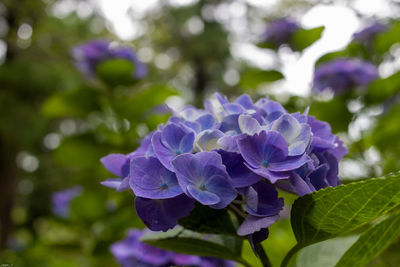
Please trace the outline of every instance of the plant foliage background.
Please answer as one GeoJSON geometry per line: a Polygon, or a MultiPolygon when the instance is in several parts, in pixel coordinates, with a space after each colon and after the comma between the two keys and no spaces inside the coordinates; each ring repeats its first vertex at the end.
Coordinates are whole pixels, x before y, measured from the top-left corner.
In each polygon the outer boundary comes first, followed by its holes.
{"type": "MultiPolygon", "coordinates": [[[[285,57],[298,57],[321,37],[324,28],[302,29],[290,40],[290,46],[278,47],[260,42],[260,34],[269,21],[290,15],[298,20],[315,5],[314,1],[277,1],[268,12],[260,9],[250,1],[195,1],[182,5],[161,1],[158,6],[141,17],[135,17],[134,4],[130,15],[142,26],[134,40],[121,43],[132,47],[148,68],[147,77],[135,80],[130,77],[132,67],[121,60],[110,60],[97,68],[95,77],[87,77],[78,71],[71,57],[71,48],[93,39],[105,39],[121,42],[102,13],[91,1],[64,0],[58,1],[5,0],[0,3],[0,221],[1,248],[0,262],[22,266],[118,266],[108,248],[111,244],[124,238],[126,229],[145,227],[135,214],[132,195],[117,194],[99,184],[110,176],[98,160],[109,153],[129,153],[139,145],[141,138],[167,119],[169,115],[163,104],[200,106],[205,97],[218,90],[232,98],[246,92],[255,99],[266,96],[281,103],[291,112],[302,111],[310,106],[310,113],[319,119],[330,123],[332,130],[344,140],[350,152],[341,163],[342,186],[324,189],[301,198],[282,192],[286,207],[281,219],[270,228],[270,237],[262,244],[274,266],[279,266],[283,260],[291,266],[397,266],[400,262],[400,218],[398,207],[400,203],[400,122],[400,73],[399,62],[400,24],[395,15],[381,13],[378,19],[389,27],[368,44],[352,41],[344,48],[322,56],[316,61],[316,66],[335,59],[350,57],[369,61],[378,66],[379,77],[361,91],[353,90],[336,96],[312,93],[302,96],[282,92],[280,85],[285,78],[281,70],[285,57]],[[71,201],[69,217],[61,218],[52,213],[52,193],[79,185],[82,192],[71,201]],[[235,55],[235,43],[242,38],[253,44],[247,49],[269,54],[274,59],[270,68],[263,68],[235,55]],[[227,16],[220,18],[210,15],[217,9],[226,11],[227,16]],[[247,27],[248,31],[236,31],[237,27],[247,27]],[[234,9],[237,3],[246,9],[234,9]],[[240,21],[234,19],[242,13],[240,21]]],[[[201,241],[187,253],[215,253],[217,257],[244,260],[252,266],[261,266],[247,242],[230,248],[227,241],[215,245],[215,249],[204,252],[201,241]]],[[[185,252],[187,242],[198,234],[187,231],[181,240],[171,238],[173,234],[149,238],[148,243],[185,252]]],[[[400,10],[398,1],[383,1],[394,10],[400,10]]],[[[203,232],[210,230],[197,228],[190,220],[187,224],[189,230],[203,232]]],[[[357,13],[362,22],[379,20],[357,13]]],[[[353,9],[352,3],[339,3],[353,9]]],[[[333,5],[336,1],[326,1],[326,5],[333,5]]]]}

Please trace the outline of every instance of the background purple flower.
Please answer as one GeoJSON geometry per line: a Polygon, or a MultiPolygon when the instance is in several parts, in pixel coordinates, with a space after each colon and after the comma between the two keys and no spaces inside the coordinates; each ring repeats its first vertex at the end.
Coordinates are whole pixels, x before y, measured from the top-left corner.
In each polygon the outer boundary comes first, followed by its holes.
{"type": "Polygon", "coordinates": [[[151,246],[140,241],[140,238],[144,235],[150,232],[150,231],[134,229],[129,229],[126,238],[111,245],[110,250],[119,264],[123,267],[153,267],[182,266],[214,267],[232,267],[236,264],[231,261],[219,259],[211,257],[202,257],[198,256],[181,254],[151,246]]]}
{"type": "Polygon", "coordinates": [[[79,46],[76,46],[72,51],[72,55],[79,70],[85,74],[89,76],[93,76],[96,71],[96,67],[101,63],[109,59],[126,59],[134,64],[135,68],[133,75],[135,79],[140,79],[147,75],[147,67],[140,61],[138,59],[136,55],[131,48],[125,47],[116,46],[106,40],[93,40],[79,46]]]}
{"type": "Polygon", "coordinates": [[[55,215],[59,217],[66,218],[70,217],[70,203],[71,201],[82,193],[82,187],[78,186],[76,186],[65,190],[53,193],[52,198],[52,210],[55,215]]]}
{"type": "Polygon", "coordinates": [[[376,66],[370,63],[356,59],[337,59],[323,64],[322,64],[316,68],[313,80],[313,90],[317,92],[328,90],[332,91],[336,95],[341,94],[353,88],[366,86],[378,77],[378,72],[376,66]]]}
{"type": "Polygon", "coordinates": [[[263,34],[262,37],[262,41],[265,42],[270,43],[278,47],[284,44],[288,44],[290,39],[294,32],[295,32],[299,29],[299,25],[294,21],[290,19],[286,18],[282,18],[269,23],[267,28],[263,34]]]}
{"type": "Polygon", "coordinates": [[[370,44],[374,39],[377,35],[388,30],[388,26],[384,24],[378,22],[374,22],[374,23],[362,29],[361,31],[354,33],[353,38],[355,41],[361,43],[366,44],[370,44]]]}

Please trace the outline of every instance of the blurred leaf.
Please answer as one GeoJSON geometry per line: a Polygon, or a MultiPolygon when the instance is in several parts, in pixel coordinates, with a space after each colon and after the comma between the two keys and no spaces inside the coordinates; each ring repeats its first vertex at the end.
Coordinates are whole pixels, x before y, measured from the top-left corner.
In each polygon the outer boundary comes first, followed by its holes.
{"type": "Polygon", "coordinates": [[[61,92],[47,99],[43,104],[41,110],[44,115],[50,118],[71,117],[86,117],[88,113],[94,110],[98,110],[99,106],[97,102],[98,93],[95,91],[88,88],[79,88],[81,89],[70,90],[61,92]]]}
{"type": "Polygon", "coordinates": [[[132,62],[125,59],[111,59],[103,62],[99,64],[96,68],[96,73],[104,82],[113,87],[119,85],[128,85],[132,84],[135,80],[134,79],[134,73],[135,67],[132,62]]]}
{"type": "Polygon", "coordinates": [[[386,78],[376,80],[370,84],[369,88],[365,96],[367,102],[370,103],[374,104],[375,103],[379,103],[391,97],[394,97],[396,93],[400,92],[400,71],[399,71],[386,78]]]}
{"type": "Polygon", "coordinates": [[[197,204],[195,208],[188,217],[183,218],[179,220],[179,225],[180,225],[187,229],[202,233],[210,233],[221,234],[236,235],[236,230],[231,221],[231,218],[226,210],[220,210],[212,209],[206,206],[197,204]]]}
{"type": "Polygon", "coordinates": [[[302,197],[295,201],[291,213],[291,222],[294,234],[298,243],[288,254],[283,265],[287,264],[289,260],[297,251],[306,246],[350,232],[370,222],[393,209],[395,207],[400,204],[400,174],[379,178],[372,178],[335,187],[329,187],[302,197]]]}
{"type": "Polygon", "coordinates": [[[380,53],[384,53],[388,51],[390,51],[389,50],[393,44],[400,42],[399,35],[400,37],[400,23],[398,20],[388,31],[381,34],[376,37],[374,41],[374,45],[376,52],[380,53]]]}
{"type": "Polygon", "coordinates": [[[282,79],[284,78],[283,74],[278,71],[274,70],[265,70],[253,69],[249,69],[243,73],[240,82],[240,86],[246,89],[255,89],[260,85],[264,83],[271,82],[282,79]]]}
{"type": "Polygon", "coordinates": [[[54,150],[53,155],[54,161],[61,165],[82,168],[93,168],[93,166],[99,166],[99,159],[106,154],[108,151],[106,147],[97,145],[91,137],[86,135],[76,136],[65,139],[58,148],[54,150]]]}
{"type": "Polygon", "coordinates": [[[340,96],[326,102],[315,102],[311,105],[310,110],[310,114],[315,116],[317,119],[328,122],[331,126],[333,132],[340,132],[342,131],[347,132],[348,125],[351,121],[353,115],[350,112],[347,107],[346,100],[344,96],[340,96]]]}
{"type": "Polygon", "coordinates": [[[277,49],[277,46],[275,44],[268,42],[260,42],[255,45],[260,48],[271,49],[277,49]]]}
{"type": "Polygon", "coordinates": [[[318,27],[310,29],[300,29],[295,32],[292,37],[290,42],[295,49],[299,51],[301,51],[311,45],[321,37],[322,33],[324,30],[324,26],[320,26],[322,27],[318,27]]]}
{"type": "Polygon", "coordinates": [[[84,191],[83,193],[71,201],[71,220],[76,221],[94,221],[98,218],[107,213],[106,207],[106,203],[107,199],[105,199],[102,195],[92,192],[84,191]]]}
{"type": "Polygon", "coordinates": [[[390,218],[389,218],[365,231],[360,237],[343,256],[340,260],[335,266],[338,267],[342,267],[351,266],[355,267],[359,266],[360,267],[364,266],[378,255],[388,247],[395,240],[400,237],[400,217],[398,213],[390,218]]]}
{"type": "MultiPolygon", "coordinates": [[[[232,247],[232,244],[227,244],[223,236],[213,235],[203,235],[193,232],[176,228],[165,233],[161,233],[148,235],[141,238],[141,241],[154,246],[165,249],[184,254],[212,257],[233,260],[239,262],[246,266],[250,266],[240,255],[237,250],[237,246],[232,247]]],[[[233,240],[230,236],[228,240],[233,240]]]]}
{"type": "Polygon", "coordinates": [[[143,118],[150,109],[155,106],[163,103],[168,97],[173,95],[177,95],[178,93],[175,89],[166,85],[153,85],[131,96],[122,96],[115,98],[113,104],[114,108],[117,112],[121,116],[130,120],[134,120],[142,117],[143,118]]]}

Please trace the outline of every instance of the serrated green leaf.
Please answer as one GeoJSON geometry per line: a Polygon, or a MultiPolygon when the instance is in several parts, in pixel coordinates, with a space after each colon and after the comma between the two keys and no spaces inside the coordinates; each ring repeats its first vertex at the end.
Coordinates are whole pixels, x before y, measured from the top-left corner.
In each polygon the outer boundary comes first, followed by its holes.
{"type": "Polygon", "coordinates": [[[396,215],[389,218],[365,231],[353,245],[346,252],[340,260],[336,265],[336,267],[349,267],[347,266],[356,267],[360,267],[364,266],[387,248],[395,240],[400,237],[400,215],[396,213],[396,215]]]}
{"type": "Polygon", "coordinates": [[[296,50],[301,51],[303,50],[312,44],[320,38],[324,29],[324,26],[320,26],[322,27],[318,27],[310,29],[300,29],[295,32],[292,37],[290,41],[290,43],[296,50]]]}
{"type": "Polygon", "coordinates": [[[400,204],[400,174],[379,178],[372,178],[336,187],[329,187],[297,199],[292,207],[291,216],[291,220],[292,228],[298,243],[288,254],[282,265],[285,266],[289,260],[297,251],[306,246],[350,232],[372,221],[391,210],[400,204]]]}
{"type": "MultiPolygon", "coordinates": [[[[240,255],[240,251],[237,250],[237,246],[232,246],[232,244],[227,244],[233,242],[232,237],[228,237],[219,235],[206,235],[182,229],[183,228],[176,228],[165,233],[150,234],[143,237],[141,241],[153,246],[173,251],[178,253],[194,255],[212,257],[237,261],[246,266],[250,266],[240,255]]],[[[237,240],[242,241],[236,238],[234,238],[237,240]]]]}
{"type": "Polygon", "coordinates": [[[190,216],[188,216],[179,220],[179,225],[183,226],[186,229],[192,230],[201,233],[206,233],[236,235],[236,230],[232,223],[230,216],[226,210],[220,210],[212,209],[206,206],[197,204],[196,205],[195,209],[191,212],[190,216]]]}
{"type": "Polygon", "coordinates": [[[278,71],[274,70],[264,70],[254,69],[250,69],[245,72],[242,75],[240,82],[240,86],[246,89],[256,89],[256,87],[264,83],[276,81],[281,79],[284,78],[283,74],[278,71]]]}

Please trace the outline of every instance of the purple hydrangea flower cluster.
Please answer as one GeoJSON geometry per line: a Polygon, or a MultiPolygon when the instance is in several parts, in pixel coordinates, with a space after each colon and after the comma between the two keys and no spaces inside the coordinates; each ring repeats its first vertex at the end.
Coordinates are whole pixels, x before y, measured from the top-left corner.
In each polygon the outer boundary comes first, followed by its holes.
{"type": "Polygon", "coordinates": [[[265,42],[270,43],[278,47],[284,44],[288,44],[292,35],[300,28],[298,24],[294,21],[290,19],[286,18],[281,18],[270,23],[265,31],[262,35],[262,40],[265,42]]]}
{"type": "Polygon", "coordinates": [[[120,191],[130,189],[136,194],[135,205],[138,216],[153,231],[165,231],[177,225],[178,219],[188,216],[193,209],[195,201],[214,209],[229,208],[244,219],[237,231],[238,236],[247,236],[252,242],[260,242],[268,237],[268,227],[276,221],[283,206],[283,199],[278,198],[277,187],[302,195],[330,186],[336,186],[341,183],[338,178],[338,163],[347,151],[338,137],[332,134],[329,124],[318,120],[308,114],[308,109],[303,113],[289,113],[277,102],[264,98],[254,103],[248,95],[242,95],[230,103],[226,97],[216,94],[216,98],[206,101],[204,110],[189,106],[180,111],[176,111],[166,124],[160,126],[145,138],[137,150],[127,155],[111,154],[101,159],[103,165],[120,179],[109,179],[102,184],[120,191]]]}
{"type": "Polygon", "coordinates": [[[388,30],[388,26],[384,24],[377,22],[374,23],[366,27],[360,31],[354,34],[353,37],[354,40],[360,43],[367,44],[371,43],[375,37],[379,34],[388,30]]]}
{"type": "Polygon", "coordinates": [[[231,261],[208,257],[202,257],[191,255],[180,254],[154,247],[144,243],[139,240],[147,231],[145,231],[134,229],[130,229],[127,234],[126,238],[113,244],[110,249],[115,258],[122,267],[140,266],[141,267],[157,267],[180,266],[216,267],[233,267],[234,263],[231,261]]]}
{"type": "Polygon", "coordinates": [[[101,63],[109,59],[125,59],[133,63],[135,67],[135,70],[133,75],[135,79],[140,79],[147,75],[147,69],[146,65],[139,60],[134,52],[131,48],[127,47],[116,46],[106,40],[93,40],[72,49],[72,55],[79,70],[85,74],[90,77],[94,75],[96,71],[96,67],[101,63]]]}
{"type": "Polygon", "coordinates": [[[61,191],[53,193],[52,198],[52,210],[55,215],[62,218],[68,218],[70,215],[70,203],[71,201],[82,193],[82,187],[78,186],[74,186],[74,187],[61,191]]]}
{"type": "Polygon", "coordinates": [[[344,93],[353,88],[365,86],[378,78],[378,72],[376,66],[368,62],[357,59],[348,59],[340,58],[327,63],[322,64],[315,70],[313,82],[313,87],[314,91],[320,92],[328,90],[332,91],[336,95],[344,93]]]}

